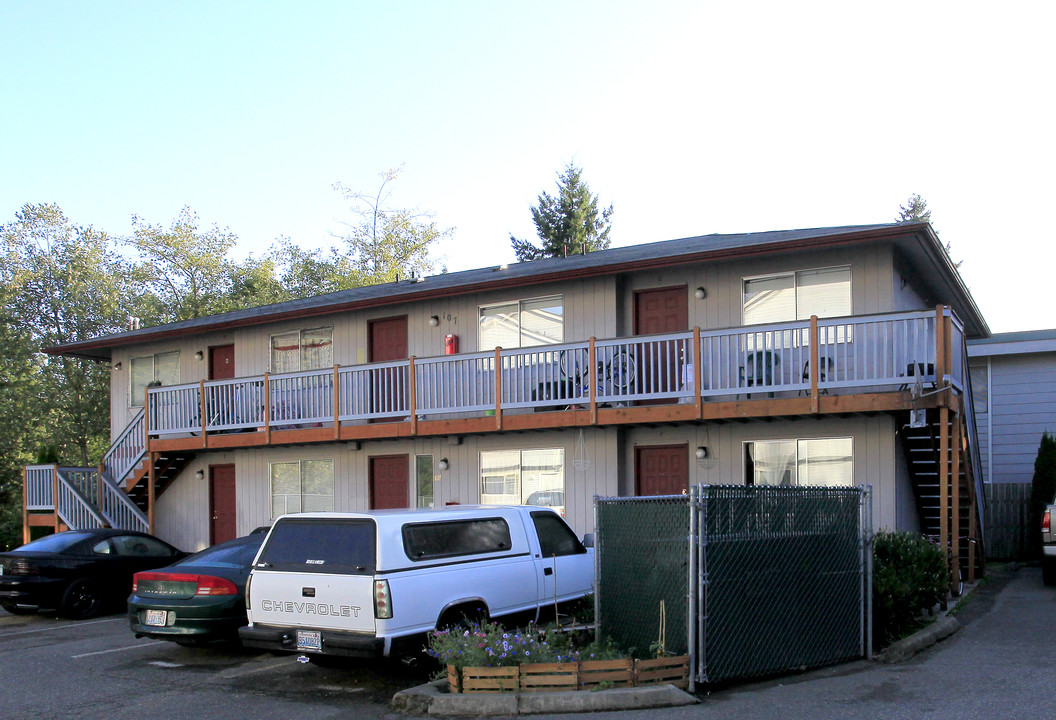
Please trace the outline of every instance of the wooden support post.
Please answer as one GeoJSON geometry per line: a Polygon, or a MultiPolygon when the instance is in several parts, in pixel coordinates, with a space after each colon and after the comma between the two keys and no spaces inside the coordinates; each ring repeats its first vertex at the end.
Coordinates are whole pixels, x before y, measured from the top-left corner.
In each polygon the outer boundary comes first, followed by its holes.
{"type": "MultiPolygon", "coordinates": [[[[934,366],[934,370],[936,375],[936,388],[939,388],[946,369],[947,362],[946,351],[947,345],[945,337],[945,332],[946,328],[944,306],[939,304],[936,308],[935,330],[936,336],[936,357],[934,366]]],[[[941,393],[939,397],[940,406],[944,407],[948,407],[948,397],[947,393],[941,393]]]]}
{"type": "Polygon", "coordinates": [[[271,445],[271,428],[272,430],[271,413],[270,387],[269,372],[264,372],[264,406],[263,410],[264,420],[265,444],[271,445]]]}
{"type": "Polygon", "coordinates": [[[936,474],[939,485],[939,546],[943,554],[944,561],[947,565],[947,572],[950,568],[948,561],[950,547],[948,533],[949,505],[949,474],[950,470],[949,453],[950,448],[949,435],[949,409],[942,405],[939,410],[940,436],[939,466],[936,474]]]}
{"type": "Polygon", "coordinates": [[[811,412],[815,414],[819,412],[819,397],[818,380],[820,371],[819,367],[818,334],[818,318],[815,314],[810,317],[809,338],[809,362],[810,371],[809,375],[811,404],[811,412]]]}
{"type": "Polygon", "coordinates": [[[495,400],[495,419],[496,417],[495,429],[501,431],[502,429],[502,406],[501,402],[502,392],[502,382],[501,347],[496,346],[494,353],[495,380],[494,384],[495,400]]]}
{"type": "Polygon", "coordinates": [[[588,346],[588,370],[587,374],[588,380],[589,413],[591,425],[597,425],[597,399],[598,371],[596,360],[596,338],[590,336],[588,346]]]}
{"type": "Polygon", "coordinates": [[[59,487],[57,465],[52,466],[53,498],[52,504],[54,525],[54,532],[59,532],[60,524],[60,520],[58,511],[59,497],[59,487]]]}
{"type": "Polygon", "coordinates": [[[204,388],[204,380],[199,380],[199,396],[200,412],[202,432],[202,446],[207,448],[207,427],[208,423],[207,410],[204,388]]]}
{"type": "Polygon", "coordinates": [[[951,583],[956,585],[959,579],[960,561],[960,484],[959,480],[961,447],[961,429],[960,414],[954,414],[953,419],[953,433],[951,467],[951,583]]]}
{"type": "Polygon", "coordinates": [[[156,465],[158,461],[158,454],[154,453],[148,455],[147,496],[147,504],[148,532],[152,534],[155,532],[155,497],[156,475],[156,465]]]}
{"type": "MultiPolygon", "coordinates": [[[[335,364],[333,370],[333,381],[332,400],[334,429],[333,438],[336,442],[340,437],[340,403],[339,380],[339,365],[335,364]]],[[[413,369],[413,360],[412,362],[412,371],[413,369]]],[[[413,372],[412,374],[412,383],[413,381],[413,372]]]]}
{"type": "Polygon", "coordinates": [[[29,497],[28,490],[28,470],[23,466],[23,485],[22,489],[23,501],[22,509],[23,531],[23,545],[31,541],[31,532],[29,524],[29,518],[28,501],[29,497]]]}
{"type": "Polygon", "coordinates": [[[693,401],[695,405],[697,419],[701,419],[703,415],[702,382],[703,372],[700,331],[700,327],[694,327],[692,340],[693,344],[693,348],[691,353],[693,372],[691,380],[692,380],[694,389],[694,396],[693,401]]]}
{"type": "Polygon", "coordinates": [[[415,372],[415,357],[411,355],[408,359],[408,405],[410,413],[410,418],[411,436],[417,435],[416,381],[415,372]]]}

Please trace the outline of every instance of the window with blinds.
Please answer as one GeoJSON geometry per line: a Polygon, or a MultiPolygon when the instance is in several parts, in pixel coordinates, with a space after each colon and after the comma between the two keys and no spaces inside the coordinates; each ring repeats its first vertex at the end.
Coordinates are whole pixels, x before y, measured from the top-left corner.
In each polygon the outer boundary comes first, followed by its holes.
{"type": "Polygon", "coordinates": [[[561,343],[563,339],[563,296],[552,296],[481,307],[479,321],[479,349],[485,350],[501,347],[505,348],[526,347],[561,343]]]}

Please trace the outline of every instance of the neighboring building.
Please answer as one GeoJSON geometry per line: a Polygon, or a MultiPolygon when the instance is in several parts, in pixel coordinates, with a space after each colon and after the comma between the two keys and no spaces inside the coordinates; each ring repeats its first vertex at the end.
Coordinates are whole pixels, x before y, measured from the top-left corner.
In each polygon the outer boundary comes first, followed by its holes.
{"type": "Polygon", "coordinates": [[[1018,559],[1028,557],[1037,528],[1030,527],[1029,499],[1035,461],[1043,432],[1056,433],[1056,330],[1031,331],[995,334],[991,337],[970,339],[968,347],[975,415],[978,429],[979,451],[990,519],[987,536],[988,554],[994,557],[1018,559]]]}
{"type": "Polygon", "coordinates": [[[921,529],[960,550],[950,539],[982,537],[975,440],[970,431],[965,339],[988,337],[986,324],[930,226],[915,223],[697,237],[406,280],[71,343],[51,350],[112,365],[112,447],[99,472],[27,468],[26,526],[105,523],[145,526],[188,550],[248,531],[284,512],[485,503],[534,503],[560,506],[578,532],[593,529],[593,497],[680,493],[695,483],[872,485],[875,527],[921,529]]]}
{"type": "Polygon", "coordinates": [[[995,334],[988,338],[969,339],[968,348],[975,413],[978,425],[979,447],[984,481],[988,483],[1031,483],[1042,433],[1056,433],[1056,329],[995,334]]]}

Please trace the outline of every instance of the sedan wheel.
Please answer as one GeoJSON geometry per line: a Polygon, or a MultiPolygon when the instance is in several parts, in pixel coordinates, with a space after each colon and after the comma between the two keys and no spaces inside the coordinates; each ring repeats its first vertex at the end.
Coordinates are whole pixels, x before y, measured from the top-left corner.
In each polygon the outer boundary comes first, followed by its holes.
{"type": "Polygon", "coordinates": [[[60,610],[61,614],[72,619],[86,619],[98,614],[102,607],[102,598],[95,583],[86,579],[81,579],[73,581],[64,594],[60,610]]]}

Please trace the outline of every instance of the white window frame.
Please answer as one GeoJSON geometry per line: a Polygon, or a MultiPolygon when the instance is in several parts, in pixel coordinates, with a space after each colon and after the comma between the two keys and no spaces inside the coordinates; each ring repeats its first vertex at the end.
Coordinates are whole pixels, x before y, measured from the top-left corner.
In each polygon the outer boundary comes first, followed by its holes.
{"type": "Polygon", "coordinates": [[[331,325],[291,330],[284,332],[274,333],[269,336],[269,352],[268,365],[271,373],[280,374],[275,368],[275,338],[297,334],[297,368],[282,370],[281,373],[315,370],[328,368],[333,366],[334,327],[331,325]],[[329,330],[330,338],[330,363],[308,368],[302,367],[302,359],[304,344],[304,337],[306,333],[311,333],[329,330]]]}
{"type": "Polygon", "coordinates": [[[144,399],[143,387],[148,387],[156,383],[162,383],[164,379],[158,378],[158,359],[167,356],[175,356],[176,382],[171,384],[178,384],[180,369],[180,350],[175,350],[148,355],[131,357],[129,361],[129,407],[142,407],[144,399]],[[140,388],[136,388],[134,382],[135,374],[134,369],[135,365],[150,360],[152,381],[140,388]]]}
{"type": "Polygon", "coordinates": [[[487,311],[507,307],[514,307],[517,314],[517,345],[502,345],[503,348],[512,347],[532,347],[564,343],[565,307],[563,294],[551,295],[520,299],[478,306],[478,324],[477,329],[478,349],[482,351],[494,349],[495,345],[485,343],[483,323],[487,311]],[[559,338],[554,339],[539,335],[526,337],[526,332],[521,318],[526,304],[540,304],[547,303],[561,306],[560,324],[561,332],[559,338]]]}
{"type": "Polygon", "coordinates": [[[414,483],[415,507],[422,508],[436,508],[436,484],[438,476],[436,472],[433,454],[415,454],[414,483]],[[428,461],[430,472],[431,492],[429,504],[423,504],[423,499],[420,474],[424,468],[420,464],[428,461]]]}
{"type": "MultiPolygon", "coordinates": [[[[514,504],[526,504],[528,497],[534,492],[557,491],[566,493],[565,450],[562,446],[541,448],[499,449],[478,452],[478,476],[479,480],[478,491],[481,504],[508,504],[510,500],[490,501],[485,498],[485,494],[515,496],[514,504]],[[559,464],[555,466],[560,476],[560,487],[533,488],[530,492],[525,492],[525,453],[555,453],[559,458],[559,464]],[[485,456],[500,453],[517,453],[517,467],[509,474],[485,474],[485,456]],[[484,493],[488,483],[502,483],[503,493],[484,493]]],[[[564,506],[554,508],[563,514],[564,506]]]]}
{"type": "MultiPolygon", "coordinates": [[[[853,280],[851,265],[836,265],[823,267],[809,268],[752,276],[741,277],[741,323],[746,327],[809,320],[813,314],[821,318],[853,316],[853,280]],[[837,270],[847,270],[847,312],[840,315],[814,311],[813,309],[800,311],[800,275],[837,270]],[[781,278],[792,278],[792,299],[793,309],[791,317],[770,319],[750,324],[746,317],[746,286],[750,281],[775,280],[781,278]]],[[[829,337],[825,338],[825,344],[853,342],[853,328],[841,325],[829,331],[829,337]]],[[[809,346],[809,331],[805,330],[801,333],[791,335],[785,330],[782,347],[809,346]]],[[[769,348],[773,347],[774,338],[768,336],[761,345],[754,336],[749,336],[747,350],[757,349],[756,345],[769,348]]]]}
{"type": "MultiPolygon", "coordinates": [[[[269,497],[270,509],[272,520],[290,511],[288,499],[284,501],[284,511],[276,513],[275,504],[275,465],[298,465],[298,489],[299,507],[291,512],[326,512],[334,510],[336,468],[333,458],[305,458],[307,459],[274,461],[269,463],[269,497]],[[331,492],[327,495],[316,494],[308,497],[330,497],[329,508],[314,510],[304,510],[305,505],[304,480],[304,464],[313,463],[329,463],[330,469],[329,488],[331,492]]],[[[292,497],[292,493],[283,493],[284,498],[292,497]]]]}
{"type": "Polygon", "coordinates": [[[803,462],[804,445],[811,442],[824,441],[845,441],[849,442],[850,474],[850,480],[847,484],[833,485],[820,485],[810,484],[802,486],[817,487],[854,487],[854,436],[833,436],[831,437],[784,438],[771,438],[742,441],[742,479],[745,485],[756,485],[755,477],[747,478],[749,446],[764,444],[795,443],[794,459],[791,465],[792,471],[792,479],[791,486],[801,486],[799,481],[800,467],[803,462]]]}

